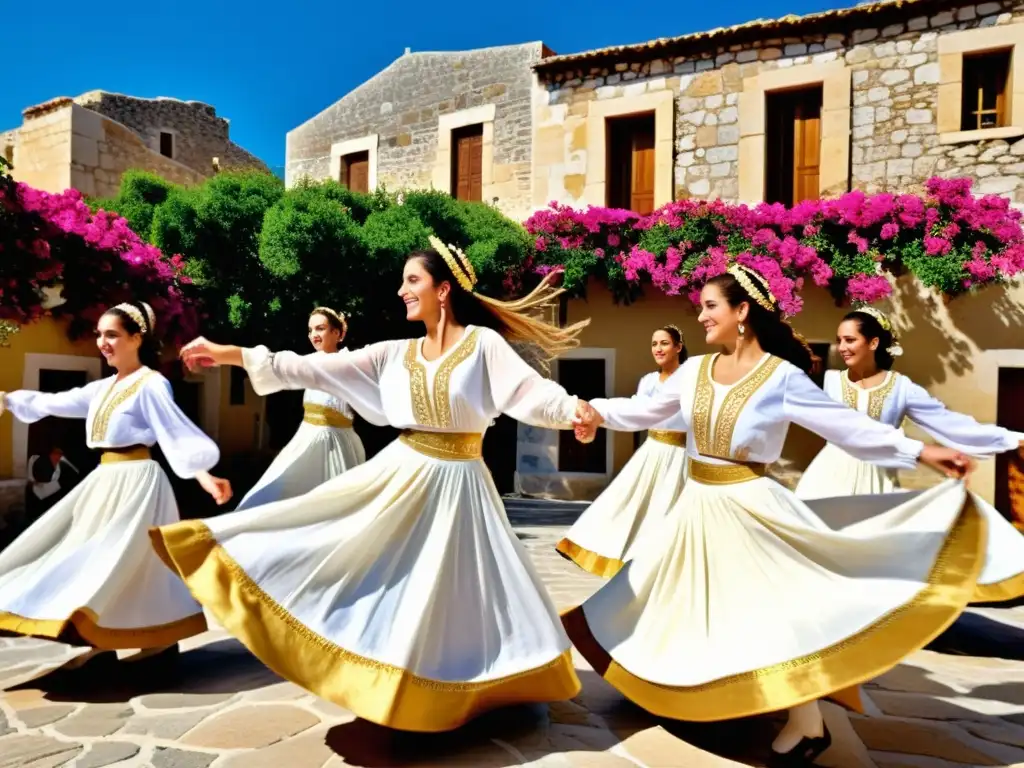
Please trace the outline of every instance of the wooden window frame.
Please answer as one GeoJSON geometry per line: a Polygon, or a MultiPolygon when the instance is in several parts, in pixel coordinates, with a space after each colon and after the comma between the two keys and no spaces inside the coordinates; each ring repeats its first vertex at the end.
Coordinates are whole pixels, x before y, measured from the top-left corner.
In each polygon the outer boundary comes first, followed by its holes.
{"type": "Polygon", "coordinates": [[[483,202],[488,203],[492,201],[494,196],[494,129],[496,114],[496,104],[487,104],[440,115],[438,119],[438,140],[436,157],[432,175],[432,187],[454,196],[455,192],[452,188],[452,174],[454,163],[453,133],[463,128],[478,124],[482,126],[481,167],[481,197],[483,202]]]}
{"type": "Polygon", "coordinates": [[[368,156],[367,191],[372,194],[378,187],[378,147],[379,139],[378,134],[372,134],[331,144],[330,157],[330,178],[343,183],[343,174],[345,170],[345,158],[354,154],[366,152],[368,156]]]}
{"type": "Polygon", "coordinates": [[[808,199],[808,195],[820,196],[821,158],[821,124],[823,108],[823,87],[817,83],[811,85],[765,93],[765,184],[764,199],[768,202],[780,202],[788,207],[808,199]],[[817,178],[807,195],[800,195],[800,159],[803,154],[803,135],[797,135],[795,128],[800,104],[816,102],[817,116],[808,120],[816,120],[817,145],[817,158],[814,166],[817,178]],[[793,117],[793,124],[787,124],[785,137],[774,133],[781,126],[774,121],[773,109],[785,110],[785,114],[778,117],[793,117]],[[784,152],[777,146],[771,146],[771,140],[778,139],[788,142],[791,137],[793,146],[786,145],[784,152]],[[813,91],[817,99],[802,100],[799,95],[813,91]],[[773,190],[778,191],[785,190],[789,199],[775,199],[781,196],[772,194],[773,190]],[[776,161],[780,175],[788,178],[784,180],[775,177],[773,173],[776,161]]]}
{"type": "Polygon", "coordinates": [[[949,145],[999,139],[1013,139],[1024,135],[1024,53],[1018,48],[1024,41],[1024,23],[1012,23],[1004,25],[945,33],[938,37],[938,48],[940,75],[936,121],[940,144],[949,145]],[[963,108],[964,100],[964,60],[972,57],[1005,51],[1011,52],[1005,97],[1003,126],[964,130],[963,108]]]}
{"type": "Polygon", "coordinates": [[[999,49],[979,53],[965,54],[963,58],[963,76],[961,118],[961,130],[967,131],[1006,127],[1009,123],[1010,117],[1009,110],[1011,94],[1008,89],[1012,87],[1012,49],[999,49]],[[989,110],[984,107],[985,92],[992,83],[988,82],[977,73],[972,76],[970,70],[987,68],[992,70],[984,74],[994,79],[995,106],[989,110]],[[994,115],[995,124],[987,126],[982,124],[986,115],[994,115]],[[970,80],[975,78],[979,79],[974,88],[969,89],[970,80]]]}
{"type": "Polygon", "coordinates": [[[615,127],[629,123],[650,122],[652,146],[651,148],[652,176],[656,176],[656,160],[654,156],[657,138],[655,112],[625,115],[606,118],[606,193],[605,206],[622,208],[646,215],[654,211],[654,177],[652,180],[650,205],[648,210],[643,210],[636,204],[633,188],[633,183],[636,172],[634,165],[635,155],[633,148],[629,148],[629,179],[622,179],[619,183],[630,189],[626,195],[629,201],[618,201],[612,199],[617,192],[614,174],[614,155],[616,150],[615,141],[615,127]],[[617,201],[623,204],[616,205],[617,201]]]}

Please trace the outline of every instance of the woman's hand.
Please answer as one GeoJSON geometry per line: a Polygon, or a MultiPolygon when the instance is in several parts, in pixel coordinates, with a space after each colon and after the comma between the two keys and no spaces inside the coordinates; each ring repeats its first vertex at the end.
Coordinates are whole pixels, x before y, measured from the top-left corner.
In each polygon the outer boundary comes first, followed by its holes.
{"type": "Polygon", "coordinates": [[[976,467],[976,463],[972,458],[961,452],[952,449],[934,445],[926,445],[919,456],[918,461],[923,464],[932,468],[950,478],[959,479],[967,479],[976,467]]]}
{"type": "Polygon", "coordinates": [[[575,435],[578,441],[582,443],[591,443],[595,438],[597,429],[604,421],[603,417],[585,400],[579,399],[577,405],[576,414],[572,420],[575,435]]]}
{"type": "Polygon", "coordinates": [[[205,471],[197,474],[196,479],[204,490],[209,493],[214,500],[218,505],[222,505],[229,501],[232,497],[232,490],[229,480],[216,477],[205,471]]]}
{"type": "Polygon", "coordinates": [[[227,365],[242,366],[241,348],[231,345],[216,344],[207,340],[203,337],[199,337],[184,346],[180,353],[180,357],[186,366],[192,371],[204,367],[227,365]]]}

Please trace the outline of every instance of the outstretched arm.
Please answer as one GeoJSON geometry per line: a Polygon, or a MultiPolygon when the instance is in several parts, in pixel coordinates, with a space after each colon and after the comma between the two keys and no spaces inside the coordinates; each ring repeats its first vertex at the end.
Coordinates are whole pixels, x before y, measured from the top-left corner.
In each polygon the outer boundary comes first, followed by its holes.
{"type": "Polygon", "coordinates": [[[578,406],[578,398],[567,393],[563,387],[553,380],[543,377],[520,357],[504,338],[494,332],[482,331],[480,340],[483,350],[492,401],[497,409],[517,420],[533,426],[555,429],[569,429],[573,427],[572,420],[578,406]]]}
{"type": "Polygon", "coordinates": [[[1024,434],[1013,432],[997,425],[983,424],[964,414],[951,411],[940,401],[929,394],[925,389],[908,380],[907,405],[907,416],[940,443],[973,456],[988,456],[1013,450],[1019,447],[1024,439],[1024,434]]]}
{"type": "Polygon", "coordinates": [[[681,409],[681,374],[684,368],[681,366],[665,383],[659,391],[649,394],[638,393],[628,398],[598,398],[590,401],[590,405],[600,416],[601,422],[606,428],[619,431],[637,431],[649,429],[679,413],[681,409]]]}
{"type": "Polygon", "coordinates": [[[27,423],[32,423],[49,416],[68,418],[86,418],[91,400],[102,385],[102,379],[77,388],[62,392],[52,393],[23,390],[0,394],[0,414],[6,409],[11,411],[12,415],[20,421],[27,423]]]}

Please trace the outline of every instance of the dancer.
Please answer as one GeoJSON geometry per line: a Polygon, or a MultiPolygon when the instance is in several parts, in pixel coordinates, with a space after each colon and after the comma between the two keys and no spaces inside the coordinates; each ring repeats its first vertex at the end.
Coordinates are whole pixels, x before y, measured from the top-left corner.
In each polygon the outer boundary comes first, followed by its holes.
{"type": "MultiPolygon", "coordinates": [[[[614,576],[633,555],[638,541],[663,525],[665,516],[675,503],[682,489],[686,473],[685,428],[681,415],[677,414],[649,430],[647,438],[615,479],[580,517],[556,547],[558,552],[585,570],[603,578],[614,576]]],[[[667,325],[654,331],[651,342],[652,354],[660,369],[641,377],[636,396],[649,396],[661,391],[687,357],[682,333],[675,325],[667,325]]]]}
{"type": "MultiPolygon", "coordinates": [[[[281,451],[261,478],[239,503],[236,511],[302,495],[328,480],[365,461],[365,452],[362,442],[354,430],[352,409],[341,398],[313,389],[307,389],[303,396],[304,416],[297,432],[281,451]]],[[[337,353],[347,332],[345,316],[328,307],[318,307],[312,311],[308,321],[310,342],[318,354],[337,353]]]]}
{"type": "MultiPolygon", "coordinates": [[[[830,370],[825,372],[824,391],[828,396],[897,429],[908,419],[922,428],[939,443],[978,458],[1018,449],[1024,436],[994,425],[982,425],[970,417],[950,410],[907,377],[892,370],[895,360],[904,353],[888,316],[873,307],[861,307],[847,314],[839,326],[836,341],[847,370],[830,370]]],[[[829,442],[808,466],[796,488],[796,495],[805,500],[819,500],[850,496],[887,494],[901,490],[895,470],[860,460],[829,442]]],[[[1011,600],[1024,595],[1024,538],[995,508],[973,493],[972,500],[986,521],[988,546],[986,563],[980,575],[974,600],[987,602],[1011,600]]],[[[861,505],[838,504],[844,514],[839,517],[831,502],[820,501],[810,505],[831,527],[842,527],[870,515],[875,504],[888,505],[886,499],[865,499],[861,505]],[[850,512],[860,512],[859,517],[851,517],[850,512]]]]}
{"type": "Polygon", "coordinates": [[[174,402],[169,382],[156,370],[155,315],[148,303],[122,303],[108,310],[98,321],[96,346],[117,374],[59,394],[23,391],[0,393],[0,413],[5,406],[18,419],[29,424],[48,416],[86,419],[87,445],[102,452],[100,465],[0,554],[0,631],[91,646],[94,650],[74,660],[79,664],[106,650],[145,648],[135,660],[175,647],[177,642],[207,629],[202,610],[181,581],[166,570],[151,549],[147,533],[150,526],[175,522],[180,518],[170,483],[158,463],[151,459],[149,447],[158,442],[172,469],[182,478],[194,478],[221,505],[231,497],[230,483],[208,473],[219,459],[218,447],[183,414],[174,402]]]}
{"type": "Polygon", "coordinates": [[[789,491],[766,476],[766,466],[778,459],[790,421],[818,433],[861,458],[889,466],[910,467],[919,461],[956,478],[968,474],[972,460],[951,449],[921,444],[826,397],[804,372],[811,366],[811,352],[784,321],[765,280],[754,270],[735,265],[703,287],[700,317],[708,343],[722,346],[722,353],[689,359],[673,379],[672,392],[649,398],[596,400],[586,407],[577,435],[587,441],[601,422],[613,429],[639,430],[680,412],[688,426],[689,476],[685,487],[660,536],[648,538],[630,563],[581,606],[562,615],[571,639],[597,672],[634,702],[658,715],[687,720],[724,720],[789,708],[790,719],[772,745],[772,765],[808,765],[832,743],[815,701],[881,674],[930,641],[958,616],[973,592],[982,557],[984,526],[960,482],[950,481],[886,513],[839,533],[831,530],[789,491]]]}
{"type": "Polygon", "coordinates": [[[200,338],[186,346],[181,355],[189,365],[244,365],[257,392],[315,387],[347,401],[361,414],[380,414],[403,434],[375,457],[299,497],[200,522],[184,522],[152,531],[155,548],[222,625],[278,674],[370,721],[404,731],[452,730],[481,712],[507,704],[570,699],[580,690],[567,639],[540,579],[510,527],[492,479],[481,457],[482,433],[501,412],[536,426],[571,429],[578,400],[528,366],[505,340],[532,343],[550,358],[576,345],[582,322],[561,330],[534,317],[532,312],[562,293],[545,282],[523,299],[505,303],[474,293],[475,273],[467,257],[431,236],[432,249],[409,255],[399,292],[409,320],[426,324],[425,337],[378,343],[340,355],[307,355],[219,345],[200,338]]]}

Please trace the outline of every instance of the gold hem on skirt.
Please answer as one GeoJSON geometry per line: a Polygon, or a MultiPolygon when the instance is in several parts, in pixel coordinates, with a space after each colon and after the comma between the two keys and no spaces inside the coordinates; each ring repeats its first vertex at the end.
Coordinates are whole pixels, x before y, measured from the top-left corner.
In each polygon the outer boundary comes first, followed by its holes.
{"type": "Polygon", "coordinates": [[[596,576],[606,579],[610,579],[624,567],[625,563],[620,560],[603,556],[583,548],[566,538],[562,538],[556,545],[555,549],[561,555],[575,564],[582,569],[596,576]]]}
{"type": "Polygon", "coordinates": [[[581,689],[569,649],[541,666],[501,678],[477,682],[447,682],[420,677],[404,669],[353,653],[312,631],[260,588],[216,540],[208,527],[200,521],[188,521],[149,530],[158,556],[184,580],[195,598],[213,613],[221,624],[274,672],[323,698],[344,706],[361,718],[397,730],[435,732],[453,730],[485,711],[508,705],[572,699],[581,689]]]}
{"type": "Polygon", "coordinates": [[[888,671],[909,655],[927,645],[962,613],[975,591],[976,580],[983,563],[986,538],[985,521],[968,497],[930,572],[925,586],[911,601],[889,612],[861,631],[829,647],[789,661],[692,686],[668,686],[639,678],[618,664],[593,636],[581,605],[562,614],[562,621],[573,643],[598,674],[636,704],[655,715],[689,721],[713,721],[735,719],[780,710],[843,692],[888,671]]]}
{"type": "Polygon", "coordinates": [[[1024,571],[1004,580],[990,584],[978,584],[971,599],[971,603],[979,603],[1002,602],[1014,600],[1024,595],[1024,571]]]}
{"type": "Polygon", "coordinates": [[[94,648],[106,650],[139,649],[157,648],[173,644],[206,631],[207,624],[204,613],[195,614],[167,624],[141,628],[112,628],[99,626],[97,614],[89,608],[83,607],[74,611],[68,619],[58,620],[35,619],[0,611],[0,631],[26,636],[62,641],[75,641],[72,630],[83,640],[94,648]]]}

